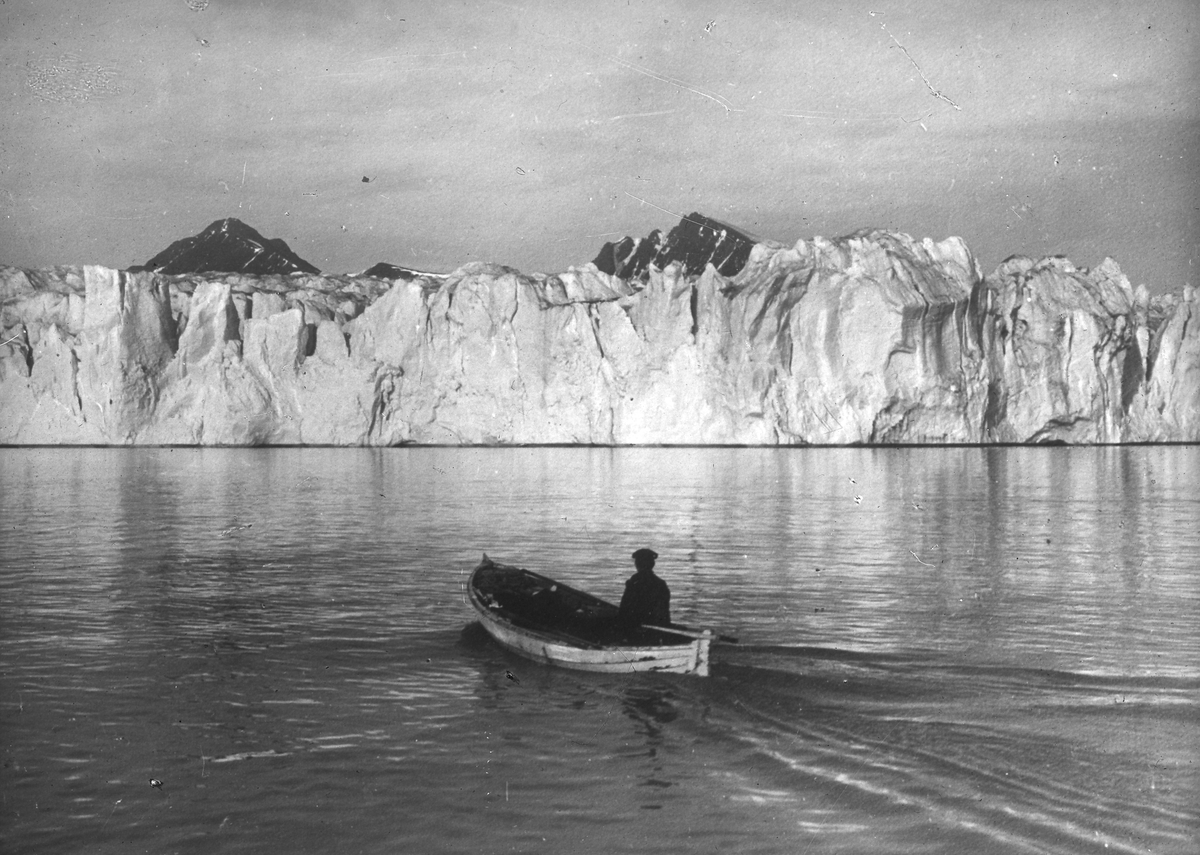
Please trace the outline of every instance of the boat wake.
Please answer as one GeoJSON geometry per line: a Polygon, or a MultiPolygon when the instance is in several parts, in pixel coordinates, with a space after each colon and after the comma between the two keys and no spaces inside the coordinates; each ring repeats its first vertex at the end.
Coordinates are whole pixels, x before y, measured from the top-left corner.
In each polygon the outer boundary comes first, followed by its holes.
{"type": "MultiPolygon", "coordinates": [[[[807,803],[836,804],[842,818],[860,811],[867,826],[879,829],[868,817],[892,814],[906,834],[961,835],[973,851],[1072,852],[1094,847],[1116,852],[1194,852],[1200,815],[1197,809],[1193,746],[1200,743],[1196,680],[1129,678],[1028,669],[973,667],[817,648],[760,647],[740,650],[717,665],[707,697],[711,720],[745,750],[744,792],[751,797],[765,774],[798,795],[796,809],[807,803]]],[[[818,822],[802,815],[797,822],[818,822]]]]}

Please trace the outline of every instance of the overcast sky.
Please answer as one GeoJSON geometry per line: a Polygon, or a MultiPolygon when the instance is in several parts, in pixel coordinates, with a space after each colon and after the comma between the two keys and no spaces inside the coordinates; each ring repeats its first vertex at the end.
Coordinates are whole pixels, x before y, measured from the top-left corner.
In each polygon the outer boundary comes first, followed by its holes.
{"type": "Polygon", "coordinates": [[[960,234],[988,272],[1007,255],[1063,254],[1089,268],[1110,254],[1133,281],[1161,293],[1200,283],[1200,98],[1200,3],[1027,0],[859,2],[404,2],[384,0],[4,0],[0,10],[0,262],[30,267],[73,263],[136,264],[221,217],[236,216],[327,272],[357,272],[381,260],[440,272],[479,259],[547,273],[591,260],[605,240],[671,225],[693,209],[781,242],[878,226],[935,238],[960,234]]]}

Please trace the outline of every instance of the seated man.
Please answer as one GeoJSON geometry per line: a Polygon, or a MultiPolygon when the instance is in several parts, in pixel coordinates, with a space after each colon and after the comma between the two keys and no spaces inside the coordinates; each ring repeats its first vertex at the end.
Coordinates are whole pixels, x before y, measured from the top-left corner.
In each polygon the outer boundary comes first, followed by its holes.
{"type": "Polygon", "coordinates": [[[670,625],[669,605],[670,601],[670,592],[666,583],[652,571],[658,554],[650,549],[642,548],[632,554],[637,572],[627,581],[619,609],[619,621],[622,629],[631,630],[646,624],[665,627],[670,625]]]}

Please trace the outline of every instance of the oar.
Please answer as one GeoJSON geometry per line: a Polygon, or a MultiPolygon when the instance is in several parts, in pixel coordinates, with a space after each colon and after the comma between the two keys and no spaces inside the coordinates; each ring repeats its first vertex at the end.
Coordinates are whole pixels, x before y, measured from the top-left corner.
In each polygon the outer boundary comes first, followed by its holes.
{"type": "Polygon", "coordinates": [[[665,627],[646,624],[641,624],[642,628],[665,633],[700,639],[705,638],[710,638],[716,641],[734,644],[739,643],[739,639],[727,635],[715,634],[711,631],[699,631],[684,627],[665,627]]]}

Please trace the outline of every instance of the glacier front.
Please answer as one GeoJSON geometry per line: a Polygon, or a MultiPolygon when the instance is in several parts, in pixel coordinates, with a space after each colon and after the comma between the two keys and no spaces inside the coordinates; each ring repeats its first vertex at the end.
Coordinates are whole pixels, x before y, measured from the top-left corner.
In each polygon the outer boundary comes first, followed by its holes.
{"type": "MultiPolygon", "coordinates": [[[[366,445],[427,444],[718,444],[1099,443],[1200,441],[1200,336],[1195,291],[1152,300],[1144,288],[1134,289],[1110,259],[1089,271],[1060,258],[1011,258],[986,278],[962,239],[919,240],[897,232],[866,230],[842,238],[741,244],[725,235],[711,243],[738,265],[690,256],[684,263],[642,251],[635,276],[613,262],[606,273],[595,262],[547,276],[476,262],[449,273],[392,279],[366,275],[207,273],[175,274],[86,266],[31,270],[0,267],[0,444],[366,445]]],[[[632,242],[611,252],[631,259],[639,250],[632,242]]]]}

